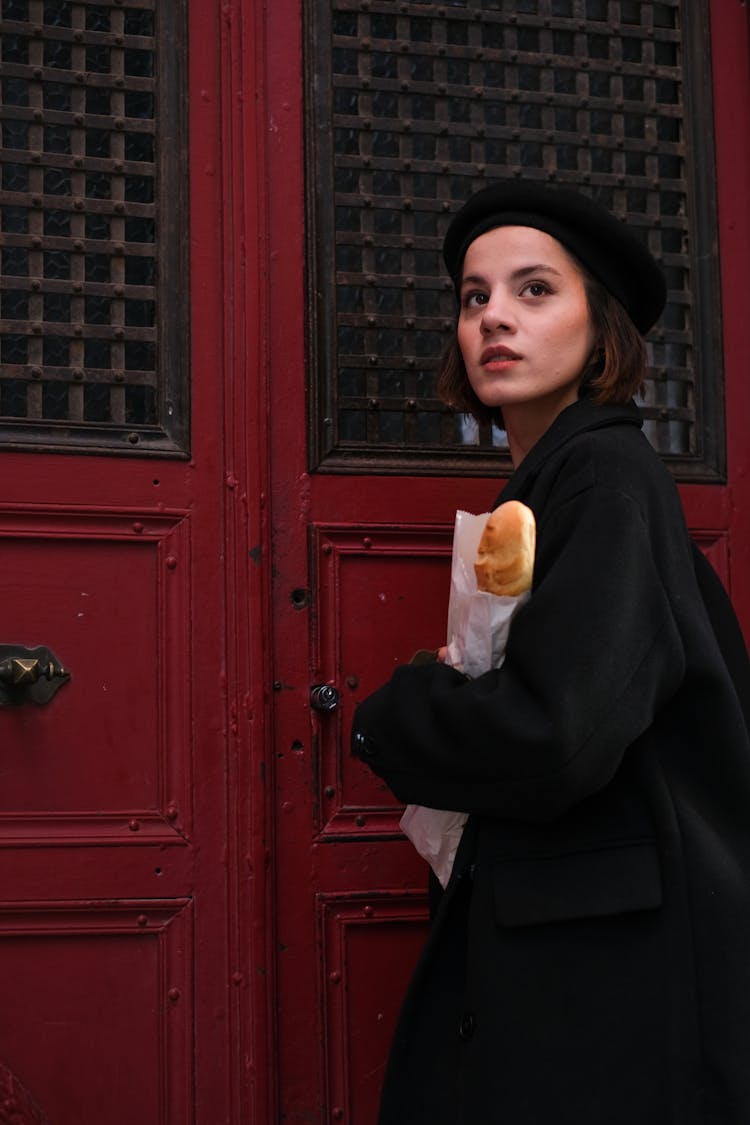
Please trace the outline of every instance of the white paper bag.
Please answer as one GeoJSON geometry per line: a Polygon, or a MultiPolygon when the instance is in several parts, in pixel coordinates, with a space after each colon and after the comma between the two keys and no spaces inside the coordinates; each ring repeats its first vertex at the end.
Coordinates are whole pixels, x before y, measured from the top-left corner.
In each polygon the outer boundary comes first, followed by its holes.
{"type": "MultiPolygon", "coordinates": [[[[515,597],[501,597],[478,589],[474,567],[480,541],[489,513],[474,515],[458,510],[455,522],[448,621],[448,639],[446,663],[472,678],[502,665],[512,617],[529,597],[528,592],[515,597]]],[[[401,819],[400,827],[418,851],[429,863],[444,888],[449,880],[467,814],[408,805],[401,819]]]]}

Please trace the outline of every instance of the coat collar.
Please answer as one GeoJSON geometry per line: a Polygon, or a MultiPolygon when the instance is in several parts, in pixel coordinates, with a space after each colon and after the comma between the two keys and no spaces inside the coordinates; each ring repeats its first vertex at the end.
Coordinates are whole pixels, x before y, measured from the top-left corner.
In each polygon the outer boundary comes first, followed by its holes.
{"type": "Polygon", "coordinates": [[[643,422],[639,409],[633,402],[623,405],[597,405],[589,398],[581,398],[561,412],[552,424],[532,448],[507,483],[496,504],[502,501],[519,498],[537,475],[549,457],[574,437],[582,433],[610,426],[626,424],[641,427],[643,422]]]}

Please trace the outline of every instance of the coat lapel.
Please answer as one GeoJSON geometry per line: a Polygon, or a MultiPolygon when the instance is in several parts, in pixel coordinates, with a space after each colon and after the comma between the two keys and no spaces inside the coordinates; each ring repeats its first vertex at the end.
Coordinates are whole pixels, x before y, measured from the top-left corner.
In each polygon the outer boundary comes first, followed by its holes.
{"type": "Polygon", "coordinates": [[[583,432],[613,425],[631,424],[642,428],[643,421],[639,410],[633,401],[625,405],[605,406],[596,405],[590,398],[582,398],[563,411],[533,447],[510,478],[493,506],[511,499],[520,499],[524,494],[549,457],[572,438],[583,432]]]}

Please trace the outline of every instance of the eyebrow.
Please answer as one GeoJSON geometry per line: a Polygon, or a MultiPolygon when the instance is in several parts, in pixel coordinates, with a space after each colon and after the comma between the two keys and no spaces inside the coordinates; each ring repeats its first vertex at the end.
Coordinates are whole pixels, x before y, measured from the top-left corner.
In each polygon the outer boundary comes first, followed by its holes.
{"type": "MultiPolygon", "coordinates": [[[[519,281],[529,276],[540,273],[545,273],[552,274],[561,279],[562,275],[558,270],[551,266],[543,263],[522,267],[514,271],[510,276],[510,281],[519,281]]],[[[486,283],[485,277],[481,275],[477,275],[471,274],[462,278],[461,287],[465,284],[470,283],[486,283]]]]}

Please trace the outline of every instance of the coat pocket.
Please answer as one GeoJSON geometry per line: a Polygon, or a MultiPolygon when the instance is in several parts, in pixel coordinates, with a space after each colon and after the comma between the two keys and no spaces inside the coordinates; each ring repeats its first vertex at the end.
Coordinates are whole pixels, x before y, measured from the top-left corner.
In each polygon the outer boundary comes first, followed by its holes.
{"type": "Polygon", "coordinates": [[[496,860],[493,873],[496,922],[503,927],[534,925],[657,909],[662,903],[662,889],[659,859],[655,842],[640,840],[623,844],[609,845],[601,849],[571,853],[496,860]]]}

